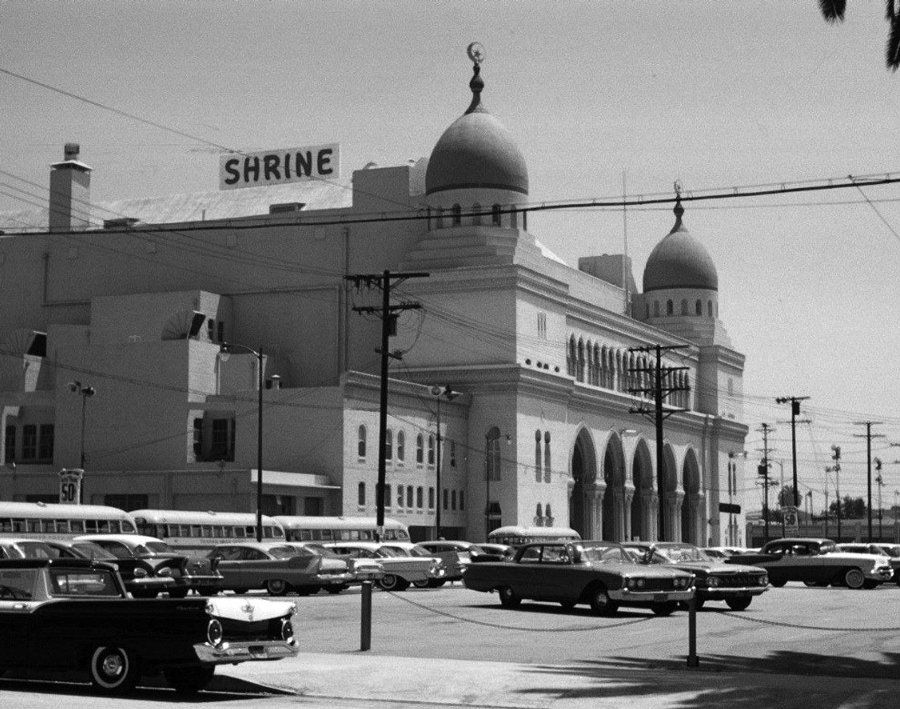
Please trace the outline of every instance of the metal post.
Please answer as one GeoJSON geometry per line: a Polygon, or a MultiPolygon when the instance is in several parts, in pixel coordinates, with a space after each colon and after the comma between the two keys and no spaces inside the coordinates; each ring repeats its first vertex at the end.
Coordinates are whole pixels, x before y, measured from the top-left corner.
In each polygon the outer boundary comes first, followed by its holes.
{"type": "Polygon", "coordinates": [[[666,539],[664,523],[665,517],[665,467],[663,429],[662,359],[662,348],[657,345],[656,350],[655,376],[654,389],[656,449],[658,509],[657,539],[661,541],[666,539]]]}
{"type": "Polygon", "coordinates": [[[378,476],[376,490],[377,501],[376,510],[376,540],[381,542],[384,530],[384,515],[385,509],[384,491],[386,483],[386,439],[388,396],[388,368],[390,325],[391,312],[390,307],[390,294],[391,284],[389,271],[385,269],[383,273],[382,288],[382,317],[380,379],[379,435],[378,476]]]}
{"type": "Polygon", "coordinates": [[[688,667],[698,667],[699,663],[699,659],[697,655],[696,610],[696,597],[694,596],[688,601],[689,639],[689,652],[687,662],[688,667]]]}
{"type": "Polygon", "coordinates": [[[485,473],[486,489],[485,512],[485,541],[488,541],[490,530],[490,477],[491,473],[490,466],[490,434],[486,434],[485,441],[485,473]]]}
{"type": "Polygon", "coordinates": [[[83,388],[81,392],[82,397],[81,418],[80,456],[80,466],[83,470],[85,466],[85,426],[86,404],[87,395],[83,388]]]}
{"type": "Polygon", "coordinates": [[[263,487],[263,351],[261,346],[257,352],[258,364],[258,409],[257,472],[257,504],[256,527],[256,536],[257,542],[262,542],[263,536],[262,513],[263,487]]]}
{"type": "Polygon", "coordinates": [[[437,434],[437,446],[436,452],[437,456],[436,465],[436,482],[437,504],[435,510],[435,539],[441,539],[441,460],[442,456],[441,443],[442,438],[441,433],[441,422],[440,418],[441,398],[440,399],[441,392],[439,387],[433,387],[431,391],[437,398],[436,420],[437,434]]]}
{"type": "Polygon", "coordinates": [[[371,580],[364,580],[361,585],[361,614],[360,651],[368,651],[371,647],[371,627],[372,605],[372,589],[373,585],[371,580]]]}

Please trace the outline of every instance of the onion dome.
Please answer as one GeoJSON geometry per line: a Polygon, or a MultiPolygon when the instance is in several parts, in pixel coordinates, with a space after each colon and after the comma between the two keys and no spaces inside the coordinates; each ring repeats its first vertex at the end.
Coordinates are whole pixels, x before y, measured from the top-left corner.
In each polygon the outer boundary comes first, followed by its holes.
{"type": "Polygon", "coordinates": [[[714,262],[705,247],[689,233],[682,223],[683,208],[679,196],[674,209],[676,221],[670,233],[659,242],[649,256],[643,275],[643,293],[666,289],[701,289],[717,291],[718,279],[714,262]]]}
{"type": "Polygon", "coordinates": [[[512,135],[495,117],[488,113],[481,102],[481,93],[485,84],[480,76],[480,60],[474,58],[474,74],[469,85],[473,95],[471,103],[466,112],[449,126],[440,138],[432,151],[426,173],[426,194],[429,195],[447,190],[481,188],[507,190],[528,195],[528,176],[525,160],[512,135]]]}

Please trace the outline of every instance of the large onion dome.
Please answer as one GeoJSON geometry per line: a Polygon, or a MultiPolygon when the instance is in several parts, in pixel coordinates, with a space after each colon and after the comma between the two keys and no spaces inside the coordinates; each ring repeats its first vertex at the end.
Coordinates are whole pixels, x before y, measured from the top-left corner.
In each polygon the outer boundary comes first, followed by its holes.
{"type": "Polygon", "coordinates": [[[651,253],[646,264],[643,276],[643,293],[666,289],[703,289],[717,291],[718,279],[714,262],[703,244],[693,237],[682,223],[683,207],[678,199],[675,208],[676,222],[669,234],[658,243],[651,253]]]}

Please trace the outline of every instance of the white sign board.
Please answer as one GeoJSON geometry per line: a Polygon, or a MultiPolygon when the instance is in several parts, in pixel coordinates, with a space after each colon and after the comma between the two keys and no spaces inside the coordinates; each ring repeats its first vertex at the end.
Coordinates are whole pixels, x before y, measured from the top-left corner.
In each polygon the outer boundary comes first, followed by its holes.
{"type": "Polygon", "coordinates": [[[249,153],[231,153],[220,156],[219,188],[223,190],[283,184],[314,179],[340,179],[340,161],[339,144],[324,145],[272,150],[249,153]]]}
{"type": "Polygon", "coordinates": [[[60,485],[60,489],[59,500],[60,504],[80,504],[81,500],[81,488],[84,472],[82,469],[64,469],[59,473],[60,485]]]}

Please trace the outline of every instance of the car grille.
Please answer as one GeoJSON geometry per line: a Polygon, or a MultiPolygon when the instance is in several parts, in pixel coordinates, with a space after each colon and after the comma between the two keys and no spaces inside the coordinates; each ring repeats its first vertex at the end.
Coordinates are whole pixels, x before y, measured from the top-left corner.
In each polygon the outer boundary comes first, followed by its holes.
{"type": "Polygon", "coordinates": [[[760,575],[747,572],[742,572],[744,573],[716,575],[716,577],[719,581],[719,587],[737,587],[758,586],[760,575]]]}
{"type": "Polygon", "coordinates": [[[219,618],[223,628],[223,639],[226,641],[239,642],[267,640],[280,638],[281,618],[248,622],[225,618],[219,618]]]}
{"type": "Polygon", "coordinates": [[[643,587],[639,587],[635,590],[642,591],[670,591],[674,590],[674,583],[672,578],[655,578],[651,577],[645,579],[645,583],[643,587]]]}

